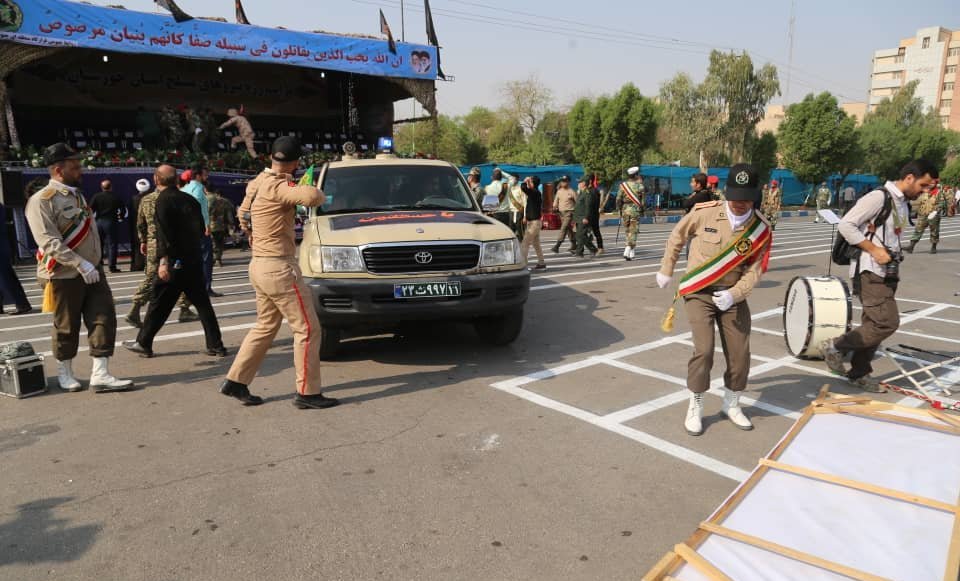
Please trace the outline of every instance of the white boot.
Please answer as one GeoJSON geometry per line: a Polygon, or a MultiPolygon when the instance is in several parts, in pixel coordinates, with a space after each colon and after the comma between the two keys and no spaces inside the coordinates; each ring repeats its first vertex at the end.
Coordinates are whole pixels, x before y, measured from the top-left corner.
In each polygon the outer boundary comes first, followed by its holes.
{"type": "Polygon", "coordinates": [[[629,260],[633,260],[635,257],[635,247],[630,247],[629,250],[629,260]]]}
{"type": "Polygon", "coordinates": [[[724,393],[723,402],[721,410],[734,424],[739,429],[748,431],[753,429],[753,425],[743,412],[739,404],[740,393],[724,388],[724,393]]]}
{"type": "Polygon", "coordinates": [[[623,256],[626,260],[630,260],[630,248],[628,245],[624,250],[623,256]]]}
{"type": "Polygon", "coordinates": [[[90,383],[90,387],[95,389],[98,393],[116,391],[125,391],[133,385],[131,380],[119,380],[110,374],[108,368],[108,357],[94,357],[90,383]]]}
{"type": "Polygon", "coordinates": [[[72,369],[72,360],[58,361],[57,362],[59,387],[63,390],[71,392],[81,391],[83,389],[81,383],[74,377],[72,369]]]}
{"type": "Polygon", "coordinates": [[[684,426],[688,434],[694,436],[700,436],[703,432],[702,422],[703,408],[703,393],[690,393],[690,399],[684,426]]]}

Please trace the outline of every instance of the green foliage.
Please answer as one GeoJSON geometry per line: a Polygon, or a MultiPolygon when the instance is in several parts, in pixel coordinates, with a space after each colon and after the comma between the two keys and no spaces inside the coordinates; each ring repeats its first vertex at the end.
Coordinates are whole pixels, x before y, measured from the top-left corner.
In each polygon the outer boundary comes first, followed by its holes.
{"type": "Polygon", "coordinates": [[[778,144],[776,136],[771,131],[767,131],[758,137],[751,134],[747,143],[748,159],[758,173],[762,181],[769,181],[773,169],[777,167],[777,158],[778,144]]]}
{"type": "Polygon", "coordinates": [[[622,177],[627,168],[641,163],[645,152],[656,144],[657,124],[657,110],[652,100],[642,96],[633,84],[626,84],[614,97],[601,97],[594,102],[584,98],[576,103],[568,116],[568,125],[574,156],[580,163],[594,171],[605,181],[611,182],[622,177]]]}
{"type": "Polygon", "coordinates": [[[952,186],[960,186],[960,156],[948,164],[940,173],[940,177],[941,183],[952,186]]]}
{"type": "Polygon", "coordinates": [[[918,82],[910,82],[890,98],[885,99],[867,116],[861,129],[861,141],[864,168],[884,179],[894,179],[903,165],[913,159],[922,157],[941,167],[947,154],[956,142],[956,134],[943,128],[935,111],[923,112],[923,101],[914,95],[918,82]]]}
{"type": "Polygon", "coordinates": [[[481,162],[474,157],[482,153],[471,139],[467,130],[459,123],[450,117],[441,115],[437,120],[436,127],[432,121],[423,121],[396,126],[395,131],[395,150],[402,155],[435,155],[439,158],[458,165],[481,162]]]}
{"type": "Polygon", "coordinates": [[[836,98],[826,92],[817,95],[810,94],[801,102],[787,107],[785,119],[780,128],[779,138],[780,148],[785,166],[792,170],[799,180],[808,183],[819,183],[833,173],[844,171],[848,163],[856,156],[858,136],[854,118],[846,114],[838,105],[836,98]]]}
{"type": "Polygon", "coordinates": [[[756,70],[748,54],[724,53],[716,50],[711,52],[706,79],[697,86],[686,73],[681,73],[661,86],[660,94],[665,124],[673,130],[666,135],[683,146],[678,149],[674,144],[672,152],[683,161],[697,165],[705,166],[725,160],[747,161],[751,153],[750,147],[757,123],[762,120],[769,101],[780,92],[777,69],[769,63],[756,70]]]}

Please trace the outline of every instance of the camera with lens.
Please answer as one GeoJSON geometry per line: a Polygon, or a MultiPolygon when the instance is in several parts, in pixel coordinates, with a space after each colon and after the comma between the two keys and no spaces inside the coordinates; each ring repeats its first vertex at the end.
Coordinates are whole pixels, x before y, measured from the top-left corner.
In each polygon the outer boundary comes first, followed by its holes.
{"type": "Polygon", "coordinates": [[[894,251],[889,248],[885,248],[891,258],[890,262],[884,265],[884,282],[896,282],[900,280],[900,265],[903,260],[903,253],[899,251],[894,251]]]}

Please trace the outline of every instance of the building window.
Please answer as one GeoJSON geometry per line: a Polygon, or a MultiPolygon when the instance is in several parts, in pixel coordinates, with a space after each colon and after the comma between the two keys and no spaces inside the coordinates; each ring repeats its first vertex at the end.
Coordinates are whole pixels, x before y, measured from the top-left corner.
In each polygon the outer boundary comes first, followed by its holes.
{"type": "Polygon", "coordinates": [[[922,41],[922,49],[926,49],[930,47],[930,37],[924,37],[922,41]]]}
{"type": "Polygon", "coordinates": [[[905,54],[905,47],[899,47],[898,52],[898,56],[904,56],[905,54]]]}
{"type": "Polygon", "coordinates": [[[950,99],[943,99],[940,103],[940,107],[941,111],[949,112],[951,109],[952,104],[952,100],[950,99]]]}
{"type": "Polygon", "coordinates": [[[894,58],[894,64],[902,64],[904,61],[905,57],[901,55],[894,58]]]}
{"type": "Polygon", "coordinates": [[[940,117],[941,123],[945,126],[947,126],[949,122],[949,116],[945,115],[941,115],[940,117]]]}
{"type": "Polygon", "coordinates": [[[960,56],[960,47],[956,47],[954,48],[950,48],[948,52],[948,57],[960,56]]]}
{"type": "Polygon", "coordinates": [[[945,69],[945,74],[951,74],[956,73],[957,67],[957,65],[947,65],[945,69]]]}
{"type": "Polygon", "coordinates": [[[954,82],[948,82],[943,84],[942,89],[945,92],[954,90],[954,82]]]}

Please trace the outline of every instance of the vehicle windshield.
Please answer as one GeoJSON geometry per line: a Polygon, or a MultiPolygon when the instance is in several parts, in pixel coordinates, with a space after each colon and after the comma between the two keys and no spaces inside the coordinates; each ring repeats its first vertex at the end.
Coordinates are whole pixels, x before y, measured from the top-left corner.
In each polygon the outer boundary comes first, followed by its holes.
{"type": "Polygon", "coordinates": [[[328,169],[320,186],[326,196],[326,201],[319,211],[324,214],[427,209],[442,210],[476,210],[476,203],[467,191],[460,173],[454,167],[427,165],[365,165],[334,167],[328,169]]]}

